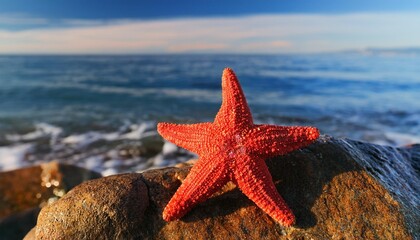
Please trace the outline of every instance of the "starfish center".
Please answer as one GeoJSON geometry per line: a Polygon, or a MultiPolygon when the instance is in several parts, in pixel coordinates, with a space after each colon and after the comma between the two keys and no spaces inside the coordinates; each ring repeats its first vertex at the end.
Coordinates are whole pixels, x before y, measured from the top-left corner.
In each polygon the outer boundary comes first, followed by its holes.
{"type": "Polygon", "coordinates": [[[234,160],[234,158],[238,156],[246,153],[246,147],[244,144],[244,139],[241,135],[236,133],[230,138],[225,139],[223,142],[221,151],[230,159],[234,160]]]}

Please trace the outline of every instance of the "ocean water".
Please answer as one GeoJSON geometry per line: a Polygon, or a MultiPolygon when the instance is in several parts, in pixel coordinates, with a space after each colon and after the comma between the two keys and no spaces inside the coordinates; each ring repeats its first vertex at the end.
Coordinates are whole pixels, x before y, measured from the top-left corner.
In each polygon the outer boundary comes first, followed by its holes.
{"type": "Polygon", "coordinates": [[[300,55],[143,55],[113,56],[0,56],[0,171],[8,170],[41,162],[55,160],[76,164],[97,170],[107,175],[119,172],[138,170],[166,165],[186,160],[193,155],[162,141],[156,133],[156,122],[163,121],[186,123],[212,121],[221,104],[221,73],[225,67],[233,68],[241,83],[251,109],[255,122],[286,125],[310,125],[318,127],[323,134],[394,146],[420,143],[420,54],[366,54],[347,53],[300,55]]]}

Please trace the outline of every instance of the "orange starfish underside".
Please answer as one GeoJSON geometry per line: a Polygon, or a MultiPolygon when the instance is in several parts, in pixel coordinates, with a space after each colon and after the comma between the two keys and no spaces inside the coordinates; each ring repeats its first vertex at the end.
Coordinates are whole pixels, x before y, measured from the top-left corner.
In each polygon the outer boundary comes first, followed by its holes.
{"type": "Polygon", "coordinates": [[[295,127],[268,125],[254,125],[251,113],[240,85],[233,71],[228,68],[223,71],[222,82],[222,105],[213,122],[193,124],[158,123],[158,132],[166,139],[188,150],[198,154],[199,158],[182,184],[164,209],[163,214],[164,220],[171,221],[182,217],[197,204],[206,200],[229,181],[235,183],[243,193],[272,218],[285,226],[289,226],[295,223],[295,216],[277,191],[269,171],[265,163],[265,159],[278,155],[285,154],[310,144],[319,137],[319,131],[313,127],[295,127]]]}

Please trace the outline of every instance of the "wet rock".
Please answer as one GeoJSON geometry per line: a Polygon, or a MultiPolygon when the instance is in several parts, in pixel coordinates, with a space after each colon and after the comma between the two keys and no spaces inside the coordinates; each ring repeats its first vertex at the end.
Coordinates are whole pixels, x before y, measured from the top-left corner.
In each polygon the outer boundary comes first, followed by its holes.
{"type": "Polygon", "coordinates": [[[416,144],[402,148],[397,148],[389,146],[384,146],[371,144],[367,144],[362,142],[341,140],[343,148],[371,175],[381,183],[401,205],[403,214],[409,229],[413,235],[415,239],[420,239],[420,213],[419,209],[420,203],[420,177],[419,173],[420,155],[420,144],[416,144]]]}
{"type": "Polygon", "coordinates": [[[124,175],[112,176],[86,182],[76,187],[58,201],[50,205],[44,207],[38,217],[38,225],[35,231],[35,235],[37,239],[131,239],[136,238],[141,230],[142,221],[144,212],[148,205],[148,197],[147,188],[141,178],[141,174],[126,174],[124,175]]]}
{"type": "Polygon", "coordinates": [[[161,231],[149,231],[152,235],[143,235],[152,239],[192,239],[196,238],[211,239],[412,239],[403,215],[401,206],[390,193],[376,180],[367,173],[363,168],[343,146],[343,142],[332,139],[324,138],[307,148],[288,155],[267,161],[269,168],[278,190],[297,216],[297,224],[291,228],[284,228],[276,223],[249,200],[237,189],[227,186],[210,199],[199,205],[179,221],[166,223],[161,220],[161,214],[166,204],[188,172],[186,168],[177,169],[173,168],[162,171],[157,170],[145,172],[144,177],[149,189],[151,200],[148,212],[151,225],[145,225],[145,229],[156,228],[161,231]]]}
{"type": "Polygon", "coordinates": [[[190,167],[194,165],[197,161],[197,159],[190,159],[190,160],[183,162],[175,164],[174,167],[179,168],[190,167]]]}
{"type": "Polygon", "coordinates": [[[100,174],[77,167],[63,164],[59,164],[55,161],[41,165],[5,172],[0,172],[0,233],[1,239],[18,239],[23,237],[26,232],[36,225],[36,218],[40,208],[48,203],[56,200],[65,194],[68,190],[86,180],[100,177],[100,174]]]}
{"type": "MultiPolygon", "coordinates": [[[[83,184],[79,187],[85,191],[81,192],[76,188],[59,201],[41,210],[36,229],[36,238],[41,239],[60,239],[57,237],[75,239],[97,239],[99,231],[102,238],[116,238],[116,232],[120,232],[127,222],[138,222],[137,228],[124,237],[136,239],[412,239],[415,234],[414,220],[418,220],[415,216],[411,219],[404,216],[404,199],[397,197],[395,188],[386,189],[384,179],[376,179],[366,169],[367,161],[377,161],[376,165],[387,165],[385,154],[371,159],[369,151],[378,146],[347,140],[337,140],[324,136],[315,143],[306,148],[281,157],[266,160],[277,188],[297,217],[296,225],[289,228],[282,227],[263,212],[231,183],[227,185],[205,202],[198,205],[180,220],[167,223],[163,221],[161,216],[163,209],[188,173],[191,166],[145,171],[141,174],[116,175],[113,181],[120,181],[129,177],[143,180],[148,190],[147,200],[143,189],[134,194],[119,195],[117,184],[102,184],[102,179],[83,184]],[[90,207],[83,206],[83,198],[93,202],[92,194],[99,194],[104,200],[95,200],[95,217],[89,215],[92,211],[90,207]],[[131,205],[129,212],[108,202],[118,202],[118,198],[131,205]],[[144,213],[132,214],[133,208],[136,204],[140,206],[148,205],[144,213]],[[109,221],[109,212],[122,214],[119,221],[109,221]],[[61,235],[52,235],[54,230],[61,235]]],[[[387,149],[405,159],[409,163],[414,155],[411,149],[387,149]]]]}

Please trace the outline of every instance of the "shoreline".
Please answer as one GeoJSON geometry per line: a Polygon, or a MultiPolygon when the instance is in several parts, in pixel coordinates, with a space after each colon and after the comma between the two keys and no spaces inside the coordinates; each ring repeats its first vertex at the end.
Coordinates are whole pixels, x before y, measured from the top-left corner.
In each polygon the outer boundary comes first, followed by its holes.
{"type": "MultiPolygon", "coordinates": [[[[134,172],[181,163],[196,157],[194,154],[163,140],[156,130],[156,122],[146,122],[138,124],[127,124],[116,131],[110,132],[89,131],[85,133],[68,135],[63,135],[63,128],[45,123],[36,124],[34,131],[19,135],[15,134],[5,136],[9,141],[9,145],[0,146],[0,172],[11,170],[53,161],[74,165],[98,172],[106,176],[119,173],[134,172]]],[[[367,139],[354,139],[374,144],[401,147],[413,144],[420,143],[419,137],[396,133],[387,133],[383,134],[384,139],[376,138],[367,132],[367,139]],[[399,143],[398,145],[391,143],[399,143]]]]}

